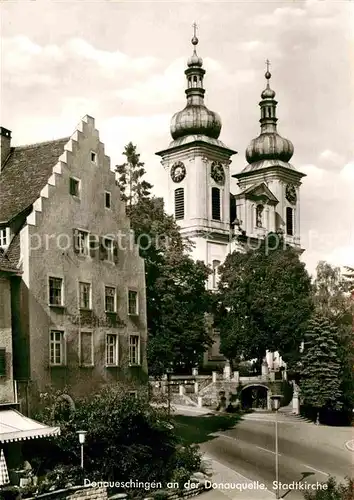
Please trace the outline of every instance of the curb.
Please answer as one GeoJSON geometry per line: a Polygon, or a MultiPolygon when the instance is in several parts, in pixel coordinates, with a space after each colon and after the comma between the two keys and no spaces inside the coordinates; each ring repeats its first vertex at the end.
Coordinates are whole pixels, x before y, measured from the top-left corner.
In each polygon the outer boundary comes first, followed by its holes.
{"type": "Polygon", "coordinates": [[[354,440],[351,440],[347,442],[346,441],[345,445],[348,450],[352,452],[354,452],[354,440]]]}

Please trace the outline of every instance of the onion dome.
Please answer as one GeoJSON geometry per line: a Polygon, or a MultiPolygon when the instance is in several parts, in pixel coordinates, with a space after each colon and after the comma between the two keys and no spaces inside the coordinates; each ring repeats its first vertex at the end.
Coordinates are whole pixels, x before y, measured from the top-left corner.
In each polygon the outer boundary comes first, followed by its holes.
{"type": "Polygon", "coordinates": [[[217,140],[221,131],[221,119],[218,114],[208,109],[204,103],[204,98],[205,90],[203,87],[203,82],[205,71],[202,67],[203,63],[202,58],[197,55],[196,46],[199,41],[196,35],[196,26],[194,23],[194,35],[191,42],[194,47],[193,54],[189,59],[187,63],[188,67],[185,71],[187,82],[187,88],[185,91],[187,98],[187,105],[183,110],[178,112],[172,117],[170,129],[172,138],[175,140],[182,137],[195,134],[200,134],[217,140]]]}
{"type": "Polygon", "coordinates": [[[266,88],[261,95],[261,100],[259,104],[261,109],[261,134],[256,138],[252,140],[246,151],[246,158],[249,164],[264,160],[279,160],[285,162],[289,162],[294,152],[294,148],[291,141],[280,136],[277,132],[277,124],[276,111],[277,101],[274,100],[275,96],[275,92],[270,88],[269,81],[271,77],[269,70],[269,61],[267,61],[267,71],[265,75],[267,82],[266,88]]]}

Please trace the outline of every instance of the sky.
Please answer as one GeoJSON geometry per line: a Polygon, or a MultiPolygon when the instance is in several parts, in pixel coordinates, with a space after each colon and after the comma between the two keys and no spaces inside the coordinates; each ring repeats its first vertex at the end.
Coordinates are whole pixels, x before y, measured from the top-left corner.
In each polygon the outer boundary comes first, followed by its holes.
{"type": "MultiPolygon", "coordinates": [[[[231,164],[231,174],[237,173],[246,165],[245,151],[250,141],[259,134],[259,99],[264,86],[265,59],[271,60],[271,86],[276,92],[279,133],[293,142],[295,150],[291,163],[305,175],[301,189],[301,242],[305,250],[302,258],[311,274],[320,259],[339,266],[354,264],[354,0],[342,0],[203,2],[135,1],[119,2],[112,0],[99,1],[3,0],[1,10],[1,94],[0,115],[1,125],[11,130],[14,145],[28,144],[71,135],[82,117],[87,114],[93,116],[112,166],[123,162],[122,151],[129,140],[136,144],[147,172],[146,179],[154,185],[154,195],[163,196],[166,191],[166,174],[155,152],[165,149],[171,141],[169,129],[172,115],[185,107],[185,71],[187,59],[192,53],[193,21],[198,23],[198,54],[203,58],[205,71],[206,105],[221,116],[223,125],[220,138],[230,148],[238,151],[231,164]]],[[[236,179],[231,189],[237,193],[236,179]]]]}

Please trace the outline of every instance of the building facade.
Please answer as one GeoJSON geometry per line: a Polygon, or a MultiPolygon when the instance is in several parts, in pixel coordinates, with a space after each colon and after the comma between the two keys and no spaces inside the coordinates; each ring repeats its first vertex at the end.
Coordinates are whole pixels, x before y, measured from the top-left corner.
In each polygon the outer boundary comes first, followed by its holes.
{"type": "Polygon", "coordinates": [[[71,137],[45,143],[22,147],[11,148],[11,133],[5,129],[1,130],[3,161],[0,176],[0,228],[2,248],[23,273],[11,289],[14,378],[17,382],[18,398],[27,405],[27,412],[37,405],[39,396],[51,387],[65,392],[73,399],[89,394],[104,385],[123,382],[132,387],[147,379],[146,345],[147,335],[144,261],[140,257],[117,185],[93,118],[86,116],[71,137]]]}
{"type": "MultiPolygon", "coordinates": [[[[278,134],[277,125],[275,93],[270,87],[269,81],[271,77],[268,68],[265,75],[267,84],[261,95],[260,107],[261,113],[261,131],[259,136],[252,140],[246,151],[247,164],[241,172],[231,176],[237,179],[238,192],[232,194],[230,186],[230,171],[231,157],[237,152],[226,146],[219,138],[221,130],[221,119],[216,113],[209,110],[204,104],[204,75],[203,62],[196,52],[198,41],[196,35],[192,38],[193,54],[189,59],[185,73],[187,82],[186,94],[187,98],[186,107],[172,117],[170,130],[173,140],[167,148],[157,153],[168,175],[168,189],[166,199],[166,208],[169,213],[174,214],[183,235],[194,241],[193,258],[202,261],[212,269],[208,289],[216,290],[218,283],[218,268],[231,251],[243,251],[249,246],[253,247],[270,232],[281,232],[286,242],[301,250],[300,237],[300,194],[301,179],[305,176],[289,163],[294,151],[292,143],[278,134]]],[[[223,359],[219,352],[219,333],[214,331],[214,344],[208,354],[206,361],[219,361],[223,359]]],[[[267,353],[269,367],[282,363],[277,354],[267,353]]]]}

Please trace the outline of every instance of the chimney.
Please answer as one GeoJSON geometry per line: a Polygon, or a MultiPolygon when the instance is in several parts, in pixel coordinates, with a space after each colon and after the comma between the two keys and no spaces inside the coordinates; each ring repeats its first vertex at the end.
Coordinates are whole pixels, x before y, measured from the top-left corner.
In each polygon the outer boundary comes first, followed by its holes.
{"type": "Polygon", "coordinates": [[[0,174],[2,169],[2,168],[5,163],[7,158],[10,153],[11,149],[11,131],[3,127],[0,127],[0,137],[1,141],[0,146],[1,157],[0,170],[0,174]]]}

